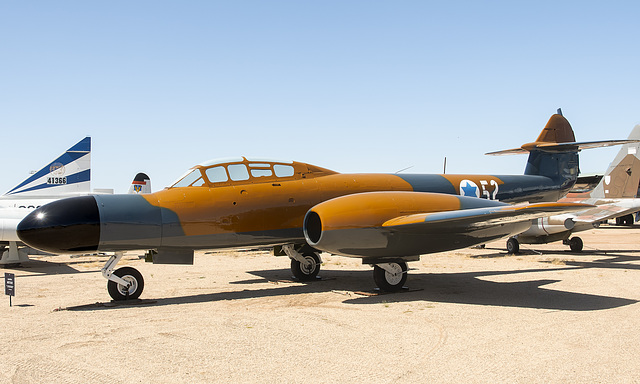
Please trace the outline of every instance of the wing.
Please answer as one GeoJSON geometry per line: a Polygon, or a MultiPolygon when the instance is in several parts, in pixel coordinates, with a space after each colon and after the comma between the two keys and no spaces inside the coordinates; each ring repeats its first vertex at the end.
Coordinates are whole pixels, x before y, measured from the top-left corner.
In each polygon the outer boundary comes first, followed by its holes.
{"type": "Polygon", "coordinates": [[[605,204],[600,204],[594,207],[578,212],[573,220],[577,222],[581,222],[592,223],[606,220],[622,216],[640,211],[640,199],[636,198],[631,198],[627,199],[613,199],[611,203],[605,204]]]}
{"type": "Polygon", "coordinates": [[[583,211],[594,206],[588,204],[578,203],[536,203],[532,204],[523,204],[507,206],[481,208],[409,215],[392,219],[384,223],[382,227],[394,227],[401,231],[403,226],[413,226],[427,230],[431,227],[438,227],[442,228],[446,226],[463,230],[467,228],[484,228],[499,225],[522,222],[553,215],[578,211],[583,211]]]}

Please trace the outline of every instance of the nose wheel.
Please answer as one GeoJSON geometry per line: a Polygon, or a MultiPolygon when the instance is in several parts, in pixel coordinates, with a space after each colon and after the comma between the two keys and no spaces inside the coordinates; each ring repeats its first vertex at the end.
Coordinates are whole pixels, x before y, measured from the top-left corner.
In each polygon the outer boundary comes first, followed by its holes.
{"type": "Polygon", "coordinates": [[[103,276],[108,280],[107,287],[109,294],[114,301],[130,300],[139,298],[144,288],[144,280],[142,274],[134,268],[130,267],[123,267],[114,271],[115,265],[119,262],[123,255],[121,252],[119,252],[110,257],[101,271],[103,276]]]}

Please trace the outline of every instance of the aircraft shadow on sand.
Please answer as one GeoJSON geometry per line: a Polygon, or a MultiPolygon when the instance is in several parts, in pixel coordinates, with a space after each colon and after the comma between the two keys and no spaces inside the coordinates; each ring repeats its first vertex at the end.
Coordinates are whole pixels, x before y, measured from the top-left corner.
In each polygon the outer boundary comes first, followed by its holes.
{"type": "MultiPolygon", "coordinates": [[[[140,301],[140,305],[149,306],[160,306],[201,303],[225,300],[236,300],[330,292],[347,292],[348,298],[343,302],[350,304],[373,304],[385,302],[406,302],[421,301],[445,303],[482,305],[576,311],[589,311],[609,309],[635,304],[637,300],[615,297],[569,292],[542,287],[562,280],[543,279],[513,282],[496,282],[484,280],[483,277],[541,272],[573,270],[575,266],[564,266],[553,269],[532,269],[513,271],[476,272],[454,273],[412,273],[408,283],[412,290],[372,296],[359,295],[357,292],[364,287],[368,287],[371,271],[342,271],[328,270],[323,273],[323,278],[300,285],[290,280],[290,271],[285,269],[253,271],[249,273],[259,278],[232,282],[232,285],[250,285],[271,282],[275,286],[268,288],[221,292],[140,301]]],[[[120,308],[138,304],[123,302],[117,304],[99,303],[66,308],[68,310],[96,310],[120,308]]],[[[594,268],[599,266],[580,266],[582,268],[594,268]]]]}
{"type": "Polygon", "coordinates": [[[21,275],[20,278],[33,277],[54,274],[69,274],[92,273],[97,271],[93,268],[83,270],[77,269],[73,266],[80,265],[88,265],[98,263],[103,263],[103,261],[89,260],[84,260],[80,259],[62,263],[54,261],[40,260],[30,259],[27,263],[15,268],[2,268],[5,270],[12,270],[29,272],[29,274],[21,275]]]}
{"type": "MultiPolygon", "coordinates": [[[[599,250],[584,250],[580,252],[573,252],[569,250],[561,251],[545,251],[525,250],[521,249],[520,253],[516,257],[526,257],[529,255],[538,255],[550,257],[556,255],[562,257],[570,256],[574,258],[594,256],[602,256],[602,259],[585,261],[573,260],[560,260],[562,265],[585,268],[605,268],[635,270],[640,270],[640,264],[630,264],[634,262],[640,262],[640,256],[631,256],[626,254],[631,253],[636,254],[637,250],[609,250],[605,251],[599,250]]],[[[515,256],[507,253],[499,248],[484,248],[487,250],[495,250],[499,252],[487,254],[468,256],[473,259],[513,257],[515,256]]],[[[540,260],[541,263],[556,263],[556,261],[546,260],[540,260]]]]}

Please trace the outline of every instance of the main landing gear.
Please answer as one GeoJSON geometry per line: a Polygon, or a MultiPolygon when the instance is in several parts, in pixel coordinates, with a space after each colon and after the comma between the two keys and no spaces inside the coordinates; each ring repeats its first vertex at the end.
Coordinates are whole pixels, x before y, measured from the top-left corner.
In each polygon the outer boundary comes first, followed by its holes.
{"type": "Polygon", "coordinates": [[[287,254],[291,260],[291,270],[294,277],[301,281],[309,281],[317,278],[322,262],[318,252],[307,246],[303,246],[301,249],[296,250],[293,244],[287,244],[282,246],[282,250],[287,254]]]}
{"type": "Polygon", "coordinates": [[[144,288],[144,280],[142,274],[134,268],[130,267],[123,267],[114,271],[115,265],[119,262],[123,255],[121,252],[118,252],[110,257],[101,271],[103,276],[108,279],[107,288],[110,295],[114,301],[130,300],[139,298],[144,288]]]}
{"type": "Polygon", "coordinates": [[[408,268],[406,262],[393,262],[389,263],[374,264],[373,276],[376,284],[381,290],[388,292],[395,292],[402,289],[407,279],[407,274],[408,268]]]}
{"type": "MultiPolygon", "coordinates": [[[[281,251],[291,259],[291,271],[295,278],[301,281],[308,281],[316,279],[321,267],[322,261],[318,251],[307,245],[297,247],[293,244],[287,244],[282,246],[281,251]]],[[[406,262],[401,261],[391,262],[373,264],[373,276],[376,284],[382,291],[393,292],[398,291],[403,288],[407,278],[408,267],[406,262]]]]}
{"type": "MultiPolygon", "coordinates": [[[[576,236],[569,239],[562,240],[564,245],[568,245],[573,252],[581,252],[583,249],[583,242],[581,238],[576,236]]],[[[519,245],[519,241],[515,238],[508,238],[506,245],[507,252],[510,254],[518,254],[520,249],[519,245]]]]}
{"type": "Polygon", "coordinates": [[[506,247],[508,254],[518,254],[519,252],[519,241],[515,238],[512,237],[507,240],[506,247]]]}
{"type": "Polygon", "coordinates": [[[633,214],[629,214],[624,216],[618,217],[615,218],[615,225],[620,226],[633,226],[634,224],[634,216],[633,214]]]}
{"type": "Polygon", "coordinates": [[[583,242],[581,238],[579,237],[572,237],[572,238],[564,240],[563,239],[563,244],[565,245],[569,245],[571,251],[576,252],[581,252],[583,249],[583,242]]]}

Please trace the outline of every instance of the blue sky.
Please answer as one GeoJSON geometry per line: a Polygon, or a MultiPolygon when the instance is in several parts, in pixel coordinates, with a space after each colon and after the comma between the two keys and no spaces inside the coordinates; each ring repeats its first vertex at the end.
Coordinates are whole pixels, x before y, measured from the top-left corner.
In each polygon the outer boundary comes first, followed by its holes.
{"type": "MultiPolygon", "coordinates": [[[[188,168],[208,159],[240,155],[302,161],[343,172],[393,172],[412,166],[407,172],[441,173],[445,155],[448,173],[521,174],[527,156],[496,157],[484,156],[485,152],[516,147],[535,139],[553,112],[561,106],[579,141],[626,138],[634,125],[640,123],[639,33],[637,27],[640,2],[537,2],[323,1],[0,1],[0,127],[2,134],[3,174],[0,189],[5,192],[88,134],[93,137],[92,186],[125,192],[135,173],[145,171],[151,178],[154,191],[168,185],[188,168]]],[[[590,149],[580,153],[583,173],[603,172],[618,149],[590,149]]]]}

